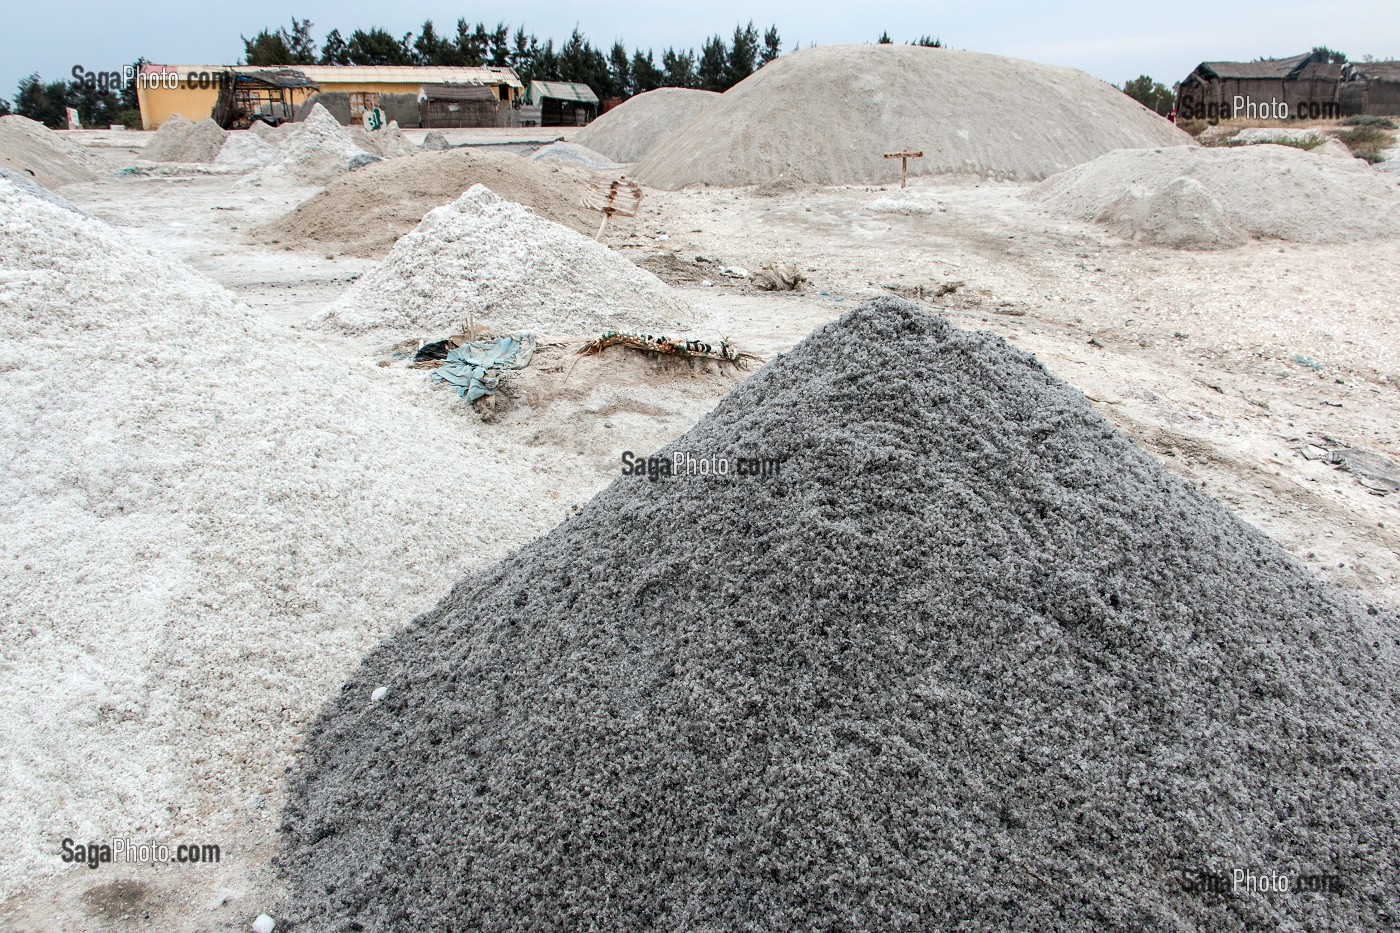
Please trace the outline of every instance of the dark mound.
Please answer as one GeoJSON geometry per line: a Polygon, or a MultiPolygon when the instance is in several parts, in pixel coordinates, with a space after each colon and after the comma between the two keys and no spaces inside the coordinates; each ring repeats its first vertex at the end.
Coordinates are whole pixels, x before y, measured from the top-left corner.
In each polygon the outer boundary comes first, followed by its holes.
{"type": "Polygon", "coordinates": [[[1162,469],[1031,358],[989,335],[963,332],[894,298],[859,308],[760,371],[674,446],[698,454],[787,458],[778,477],[622,477],[566,523],[489,571],[461,582],[441,605],[373,653],[310,734],[287,814],[287,868],[297,929],[884,930],[1394,930],[1399,847],[1395,620],[1363,611],[1312,577],[1264,536],[1162,469]],[[1331,874],[1345,893],[1214,893],[1209,873],[1331,874]]]}

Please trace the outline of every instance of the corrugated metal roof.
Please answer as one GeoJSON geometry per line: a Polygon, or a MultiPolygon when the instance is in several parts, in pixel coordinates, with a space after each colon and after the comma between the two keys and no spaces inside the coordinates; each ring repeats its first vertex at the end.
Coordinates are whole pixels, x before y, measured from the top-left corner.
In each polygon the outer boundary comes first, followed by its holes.
{"type": "Polygon", "coordinates": [[[537,104],[545,98],[589,104],[599,104],[599,98],[588,85],[580,83],[553,81],[531,81],[527,95],[531,103],[537,104]]]}
{"type": "MultiPolygon", "coordinates": [[[[523,83],[512,68],[493,66],[467,67],[439,66],[369,66],[300,65],[292,67],[317,84],[337,83],[344,84],[386,83],[411,85],[442,84],[506,85],[516,88],[524,88],[523,83]]],[[[229,68],[238,73],[256,73],[268,70],[266,66],[176,65],[145,64],[142,73],[176,73],[180,75],[220,72],[229,68]]]]}

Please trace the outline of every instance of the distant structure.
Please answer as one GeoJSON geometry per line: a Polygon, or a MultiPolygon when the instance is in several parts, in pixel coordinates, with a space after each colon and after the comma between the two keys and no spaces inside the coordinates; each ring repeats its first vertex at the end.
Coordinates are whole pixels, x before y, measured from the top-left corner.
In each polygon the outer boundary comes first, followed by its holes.
{"type": "Polygon", "coordinates": [[[1176,109],[1180,120],[1263,119],[1330,119],[1361,114],[1400,115],[1400,63],[1388,62],[1336,64],[1317,53],[1306,53],[1286,58],[1247,62],[1203,61],[1177,87],[1176,109]]]}
{"type": "Polygon", "coordinates": [[[1321,55],[1306,53],[1288,58],[1246,62],[1202,62],[1178,86],[1176,109],[1181,120],[1216,120],[1239,118],[1277,119],[1300,118],[1333,118],[1341,116],[1340,87],[1343,79],[1342,66],[1325,61],[1321,55]]]}
{"type": "Polygon", "coordinates": [[[585,126],[599,114],[600,99],[587,84],[561,81],[531,81],[526,97],[529,105],[539,108],[539,126],[585,126]]]}
{"type": "MultiPolygon", "coordinates": [[[[496,66],[360,66],[302,65],[273,69],[251,66],[145,64],[137,75],[137,93],[144,129],[154,129],[176,113],[196,122],[214,114],[222,93],[224,113],[260,114],[274,123],[292,113],[300,113],[313,93],[343,123],[358,122],[364,112],[381,108],[402,126],[419,126],[419,109],[425,87],[434,88],[435,100],[443,100],[443,86],[476,88],[471,94],[474,112],[490,110],[488,126],[500,125],[501,112],[519,105],[525,87],[513,68],[496,66]],[[497,105],[484,109],[478,101],[490,97],[497,105]]],[[[452,102],[447,102],[444,112],[450,112],[452,102]]]]}
{"type": "Polygon", "coordinates": [[[1341,91],[1343,115],[1360,114],[1386,116],[1400,116],[1400,61],[1350,62],[1344,68],[1345,79],[1341,91]]]}

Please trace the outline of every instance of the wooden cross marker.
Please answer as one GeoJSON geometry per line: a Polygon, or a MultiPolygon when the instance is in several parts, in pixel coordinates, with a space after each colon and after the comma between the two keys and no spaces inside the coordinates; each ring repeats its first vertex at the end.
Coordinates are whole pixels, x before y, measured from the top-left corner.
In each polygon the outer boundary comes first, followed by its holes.
{"type": "Polygon", "coordinates": [[[585,194],[583,205],[588,208],[603,213],[603,220],[594,240],[600,240],[611,217],[615,215],[630,217],[636,216],[642,200],[642,191],[637,183],[623,176],[615,180],[599,182],[590,187],[585,194]]]}
{"type": "Polygon", "coordinates": [[[919,158],[923,157],[923,151],[912,151],[906,150],[892,153],[885,153],[883,158],[890,159],[897,158],[901,159],[901,189],[905,188],[907,181],[907,167],[909,158],[919,158]]]}

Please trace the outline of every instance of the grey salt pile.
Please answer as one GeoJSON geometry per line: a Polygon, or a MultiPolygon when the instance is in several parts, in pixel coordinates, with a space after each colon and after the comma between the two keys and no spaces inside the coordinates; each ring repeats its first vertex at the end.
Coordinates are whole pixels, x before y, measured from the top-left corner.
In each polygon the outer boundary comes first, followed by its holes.
{"type": "Polygon", "coordinates": [[[778,476],[622,476],[573,518],[488,571],[460,582],[440,605],[370,655],[309,735],[286,817],[290,912],[298,930],[534,929],[665,930],[1161,930],[1396,929],[1400,827],[1396,621],[1329,589],[1260,533],[1161,467],[1034,360],[990,335],[965,332],[893,298],[851,311],[757,373],[672,448],[700,455],[786,458],[778,476]],[[1219,893],[1201,878],[1239,870],[1338,878],[1344,893],[1219,893]]]}

